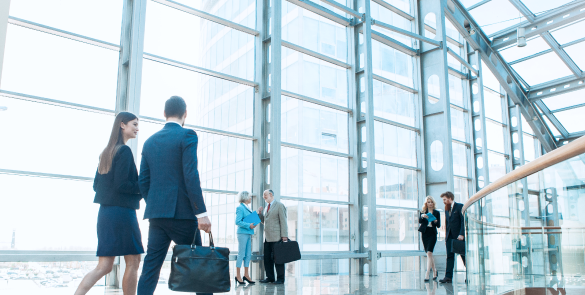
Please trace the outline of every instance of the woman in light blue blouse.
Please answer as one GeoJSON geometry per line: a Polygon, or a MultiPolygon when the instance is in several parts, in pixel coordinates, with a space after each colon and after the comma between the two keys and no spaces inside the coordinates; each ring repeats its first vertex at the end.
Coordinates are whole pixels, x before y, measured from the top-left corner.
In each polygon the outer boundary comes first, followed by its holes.
{"type": "Polygon", "coordinates": [[[254,229],[257,225],[243,221],[247,216],[253,212],[247,205],[251,204],[251,196],[247,191],[243,191],[238,194],[238,200],[240,204],[236,209],[236,217],[235,222],[238,228],[237,231],[237,236],[239,245],[236,266],[237,269],[236,284],[244,284],[246,280],[250,284],[254,284],[249,275],[249,266],[251,258],[251,238],[254,233],[254,229]],[[243,279],[240,275],[240,269],[243,261],[244,263],[245,272],[243,279]]]}

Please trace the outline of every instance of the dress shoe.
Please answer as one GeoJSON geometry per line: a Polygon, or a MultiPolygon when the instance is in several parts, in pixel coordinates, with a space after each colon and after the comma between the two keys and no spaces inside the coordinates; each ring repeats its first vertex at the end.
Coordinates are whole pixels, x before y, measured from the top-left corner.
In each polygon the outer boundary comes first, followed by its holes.
{"type": "Polygon", "coordinates": [[[437,280],[438,276],[438,273],[435,269],[434,274],[433,280],[437,280]]]}
{"type": "Polygon", "coordinates": [[[235,285],[237,286],[239,284],[245,284],[245,282],[243,281],[240,282],[237,278],[236,276],[235,278],[235,285]]]}
{"type": "Polygon", "coordinates": [[[255,281],[252,281],[248,279],[248,278],[244,276],[243,279],[245,281],[249,283],[250,284],[255,284],[255,281]]]}
{"type": "Polygon", "coordinates": [[[258,281],[261,283],[272,283],[275,281],[271,280],[265,279],[263,280],[258,281]]]}
{"type": "Polygon", "coordinates": [[[452,283],[452,279],[450,278],[444,278],[441,280],[438,281],[441,283],[452,283]]]}
{"type": "Polygon", "coordinates": [[[284,281],[276,280],[278,281],[273,282],[273,284],[284,284],[284,281]]]}

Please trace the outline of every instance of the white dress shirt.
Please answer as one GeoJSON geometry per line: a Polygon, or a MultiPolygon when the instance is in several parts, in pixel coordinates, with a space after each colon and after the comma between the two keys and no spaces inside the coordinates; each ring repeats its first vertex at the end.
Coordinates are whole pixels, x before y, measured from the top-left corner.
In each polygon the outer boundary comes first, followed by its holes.
{"type": "MultiPolygon", "coordinates": [[[[206,217],[208,216],[207,212],[203,212],[203,213],[198,214],[197,213],[196,218],[201,218],[206,217]]],[[[166,124],[171,123],[177,124],[178,125],[182,127],[183,127],[180,123],[173,121],[167,121],[166,124]]]]}

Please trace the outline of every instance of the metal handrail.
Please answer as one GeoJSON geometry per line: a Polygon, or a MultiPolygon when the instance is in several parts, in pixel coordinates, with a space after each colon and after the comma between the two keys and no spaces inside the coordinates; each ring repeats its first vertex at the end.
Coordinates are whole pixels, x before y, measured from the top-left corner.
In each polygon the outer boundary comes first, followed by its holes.
{"type": "Polygon", "coordinates": [[[464,212],[473,204],[489,194],[505,186],[554,165],[579,155],[585,153],[585,136],[583,136],[578,139],[564,146],[554,150],[541,157],[540,157],[529,163],[516,169],[491,183],[471,197],[465,204],[462,210],[464,212]]]}

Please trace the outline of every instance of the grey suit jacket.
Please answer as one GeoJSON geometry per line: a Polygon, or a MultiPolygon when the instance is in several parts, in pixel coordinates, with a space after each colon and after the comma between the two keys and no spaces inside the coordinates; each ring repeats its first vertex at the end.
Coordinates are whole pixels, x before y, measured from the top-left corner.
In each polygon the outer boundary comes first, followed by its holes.
{"type": "Polygon", "coordinates": [[[275,242],[279,241],[283,237],[288,237],[287,213],[286,208],[283,204],[275,200],[272,204],[268,212],[265,217],[263,209],[259,216],[264,225],[265,235],[265,240],[268,242],[275,242]]]}

